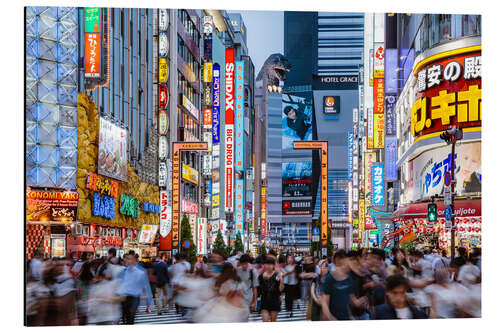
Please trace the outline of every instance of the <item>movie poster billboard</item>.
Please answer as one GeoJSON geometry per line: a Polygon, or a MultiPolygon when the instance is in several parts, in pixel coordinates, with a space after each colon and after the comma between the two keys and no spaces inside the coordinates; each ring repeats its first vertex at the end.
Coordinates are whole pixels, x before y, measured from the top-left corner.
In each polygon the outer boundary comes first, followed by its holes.
{"type": "Polygon", "coordinates": [[[123,181],[127,181],[127,130],[118,126],[110,121],[100,117],[99,124],[99,136],[98,159],[98,173],[105,176],[123,181]]]}
{"type": "MultiPolygon", "coordinates": [[[[451,150],[449,146],[442,146],[442,147],[426,151],[411,161],[412,169],[409,176],[408,196],[408,200],[413,201],[420,199],[428,198],[436,194],[443,195],[444,176],[446,172],[451,170],[451,150]]],[[[481,155],[481,142],[477,141],[475,142],[463,143],[456,146],[455,161],[455,175],[456,183],[455,190],[457,195],[462,195],[481,192],[482,182],[481,155]]]]}
{"type": "Polygon", "coordinates": [[[312,140],[312,98],[308,97],[300,97],[295,95],[283,93],[282,98],[282,149],[293,149],[293,141],[308,141],[312,140]]]}
{"type": "Polygon", "coordinates": [[[290,162],[288,163],[282,163],[282,197],[297,197],[312,196],[312,162],[290,162]]]}

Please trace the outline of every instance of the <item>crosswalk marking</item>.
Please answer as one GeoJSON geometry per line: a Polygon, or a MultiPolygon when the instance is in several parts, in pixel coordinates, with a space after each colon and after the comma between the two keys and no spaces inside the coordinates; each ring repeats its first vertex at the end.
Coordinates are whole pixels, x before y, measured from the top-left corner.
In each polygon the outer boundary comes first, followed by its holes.
{"type": "MultiPolygon", "coordinates": [[[[138,311],[135,317],[135,324],[177,324],[188,323],[187,319],[182,318],[182,315],[176,313],[175,309],[171,309],[167,312],[163,312],[159,316],[156,311],[156,307],[152,307],[149,313],[145,313],[146,306],[142,305],[138,307],[138,311]]],[[[293,316],[289,317],[290,313],[284,310],[285,306],[283,301],[282,309],[278,314],[277,322],[300,321],[306,321],[306,306],[302,301],[298,310],[296,305],[294,303],[293,316]]],[[[249,317],[249,322],[261,322],[262,320],[260,313],[252,312],[249,317]]]]}

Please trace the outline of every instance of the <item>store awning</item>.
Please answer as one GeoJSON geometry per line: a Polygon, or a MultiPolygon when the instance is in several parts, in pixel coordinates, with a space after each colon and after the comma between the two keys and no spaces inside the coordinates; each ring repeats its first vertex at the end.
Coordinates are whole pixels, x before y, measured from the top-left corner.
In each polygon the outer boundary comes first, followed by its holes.
{"type": "Polygon", "coordinates": [[[411,232],[406,234],[400,239],[399,243],[402,244],[412,241],[415,239],[416,239],[417,235],[415,233],[411,232]]]}
{"type": "MultiPolygon", "coordinates": [[[[392,219],[427,218],[427,209],[428,203],[415,203],[402,207],[395,211],[392,215],[392,219]]],[[[470,217],[474,216],[477,217],[481,216],[481,199],[476,199],[474,200],[459,200],[454,202],[456,217],[470,217]]],[[[443,201],[436,201],[437,207],[438,218],[444,218],[444,214],[445,206],[443,201]]]]}

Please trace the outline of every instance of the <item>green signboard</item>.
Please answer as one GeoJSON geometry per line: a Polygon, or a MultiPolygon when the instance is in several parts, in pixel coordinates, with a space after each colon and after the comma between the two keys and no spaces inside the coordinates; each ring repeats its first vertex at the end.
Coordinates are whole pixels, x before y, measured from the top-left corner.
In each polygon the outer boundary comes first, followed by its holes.
{"type": "Polygon", "coordinates": [[[378,230],[370,230],[370,235],[377,235],[378,234],[378,230]]]}
{"type": "Polygon", "coordinates": [[[99,33],[100,31],[100,8],[98,7],[85,7],[85,33],[99,33]]]}

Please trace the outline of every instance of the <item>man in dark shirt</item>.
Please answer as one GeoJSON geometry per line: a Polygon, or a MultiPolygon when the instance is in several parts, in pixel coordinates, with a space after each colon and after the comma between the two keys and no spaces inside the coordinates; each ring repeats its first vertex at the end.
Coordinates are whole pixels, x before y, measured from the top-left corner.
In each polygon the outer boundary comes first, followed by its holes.
{"type": "Polygon", "coordinates": [[[386,279],[386,292],[388,303],[376,306],[372,315],[372,319],[426,319],[427,317],[424,313],[412,305],[408,302],[406,293],[408,289],[408,283],[407,279],[400,275],[392,275],[386,279]]]}
{"type": "Polygon", "coordinates": [[[334,256],[334,261],[336,269],[333,273],[330,272],[326,277],[324,282],[321,287],[321,303],[323,315],[329,320],[352,320],[353,318],[350,309],[350,305],[360,306],[361,305],[359,301],[355,296],[354,286],[352,277],[350,274],[349,260],[345,251],[343,250],[338,250],[334,256]]]}
{"type": "Polygon", "coordinates": [[[156,277],[156,298],[158,315],[160,315],[162,311],[167,311],[168,293],[168,284],[169,280],[168,275],[168,266],[166,262],[166,255],[163,253],[161,257],[161,260],[155,263],[153,268],[154,270],[154,274],[156,277]],[[161,295],[163,292],[163,304],[161,301],[161,295]]]}

